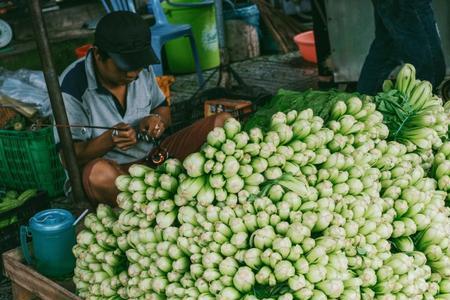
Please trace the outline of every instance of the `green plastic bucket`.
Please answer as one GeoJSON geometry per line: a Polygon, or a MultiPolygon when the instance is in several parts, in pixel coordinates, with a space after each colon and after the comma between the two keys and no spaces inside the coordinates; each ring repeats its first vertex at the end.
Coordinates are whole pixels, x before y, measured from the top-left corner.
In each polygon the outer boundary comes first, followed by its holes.
{"type": "MultiPolygon", "coordinates": [[[[185,7],[173,6],[164,1],[162,6],[169,22],[173,24],[191,24],[201,64],[203,70],[213,68],[219,66],[220,62],[219,48],[216,24],[214,4],[197,7],[185,7]]],[[[165,52],[170,72],[176,74],[191,73],[195,72],[195,65],[190,44],[188,38],[181,38],[168,42],[165,46],[165,52]]],[[[187,2],[183,1],[176,1],[179,2],[187,2]]]]}

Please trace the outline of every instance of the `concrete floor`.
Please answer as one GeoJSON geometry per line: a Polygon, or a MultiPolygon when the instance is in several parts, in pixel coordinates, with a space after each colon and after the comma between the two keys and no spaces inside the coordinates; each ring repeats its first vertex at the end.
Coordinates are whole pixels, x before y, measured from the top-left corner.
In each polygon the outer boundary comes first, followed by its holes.
{"type": "MultiPolygon", "coordinates": [[[[316,65],[304,61],[296,51],[288,54],[269,56],[262,56],[254,59],[233,63],[232,67],[244,81],[246,85],[264,89],[274,95],[280,88],[299,91],[311,88],[317,88],[317,83],[318,77],[316,65]]],[[[197,78],[195,74],[176,76],[176,80],[171,89],[172,100],[175,108],[181,104],[185,104],[198,89],[197,78]]],[[[76,215],[80,215],[83,210],[89,207],[87,203],[68,200],[63,198],[59,198],[52,202],[52,207],[63,208],[70,210],[76,215]]],[[[4,278],[0,280],[0,300],[8,300],[12,299],[10,282],[4,278]]],[[[216,87],[218,78],[218,72],[217,72],[205,86],[206,89],[216,87]]],[[[204,72],[204,77],[207,78],[214,72],[212,70],[204,72]]],[[[183,114],[179,111],[175,111],[176,118],[183,118],[183,114]]]]}
{"type": "MultiPolygon", "coordinates": [[[[297,52],[292,52],[285,55],[263,56],[240,62],[233,63],[232,67],[247,85],[261,87],[272,93],[276,93],[280,88],[294,90],[303,90],[317,86],[317,79],[318,77],[316,65],[307,62],[302,59],[297,52]]],[[[178,103],[184,101],[190,97],[198,88],[195,74],[176,77],[176,82],[172,85],[171,91],[174,103],[178,103]]],[[[204,88],[211,88],[216,86],[218,77],[218,73],[216,73],[204,88]]],[[[214,70],[204,71],[204,77],[208,78],[214,70]]]]}
{"type": "MultiPolygon", "coordinates": [[[[253,87],[253,92],[259,93],[263,90],[268,93],[274,95],[280,88],[299,91],[317,87],[318,74],[316,65],[307,62],[302,59],[296,51],[283,55],[263,56],[240,62],[233,63],[232,68],[247,86],[253,87]]],[[[173,123],[173,129],[178,130],[187,125],[186,122],[186,108],[194,106],[192,97],[199,89],[197,77],[194,73],[189,75],[177,76],[175,82],[171,87],[172,104],[171,108],[173,123]]],[[[219,75],[216,69],[203,72],[204,78],[208,80],[202,91],[217,87],[219,75]]],[[[202,106],[194,108],[200,112],[203,110],[202,106]]],[[[234,80],[233,85],[238,83],[234,80]]],[[[201,113],[196,118],[201,117],[201,113]]]]}

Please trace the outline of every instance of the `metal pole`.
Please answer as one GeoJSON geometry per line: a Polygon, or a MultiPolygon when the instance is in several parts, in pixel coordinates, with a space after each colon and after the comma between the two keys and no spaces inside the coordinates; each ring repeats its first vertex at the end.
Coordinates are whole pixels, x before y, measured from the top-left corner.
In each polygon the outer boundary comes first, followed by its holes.
{"type": "MultiPolygon", "coordinates": [[[[57,124],[69,125],[63,101],[57,74],[55,70],[49,45],[47,32],[44,22],[39,0],[29,0],[29,5],[35,38],[38,48],[48,91],[54,116],[57,124]]],[[[65,163],[67,167],[71,184],[74,199],[78,201],[86,199],[84,193],[81,180],[80,173],[77,163],[73,146],[73,142],[69,128],[59,127],[58,131],[61,141],[62,149],[65,163]]]]}
{"type": "Polygon", "coordinates": [[[225,38],[223,12],[223,5],[222,0],[215,0],[216,15],[217,31],[219,46],[221,50],[225,48],[225,38]]]}
{"type": "Polygon", "coordinates": [[[219,81],[218,85],[224,88],[229,89],[231,88],[231,75],[229,69],[229,64],[230,62],[228,50],[226,45],[225,36],[225,29],[223,13],[223,5],[222,0],[215,0],[217,32],[219,44],[220,58],[220,68],[219,81]]]}

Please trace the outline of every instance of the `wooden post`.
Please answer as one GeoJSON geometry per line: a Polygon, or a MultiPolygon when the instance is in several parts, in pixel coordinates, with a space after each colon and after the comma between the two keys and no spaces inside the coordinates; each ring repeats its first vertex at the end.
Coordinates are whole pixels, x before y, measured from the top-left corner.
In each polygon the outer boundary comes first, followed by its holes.
{"type": "MultiPolygon", "coordinates": [[[[44,75],[55,120],[57,124],[68,125],[68,120],[61,92],[57,74],[53,62],[46,30],[39,0],[29,0],[29,6],[35,37],[44,71],[44,75]]],[[[69,128],[61,127],[57,129],[61,140],[61,144],[65,163],[67,168],[75,201],[81,201],[86,199],[82,185],[81,177],[79,167],[76,160],[71,134],[69,128]]]]}
{"type": "Polygon", "coordinates": [[[17,284],[13,282],[12,283],[12,291],[13,299],[16,300],[29,300],[36,299],[33,294],[24,288],[17,284]]]}

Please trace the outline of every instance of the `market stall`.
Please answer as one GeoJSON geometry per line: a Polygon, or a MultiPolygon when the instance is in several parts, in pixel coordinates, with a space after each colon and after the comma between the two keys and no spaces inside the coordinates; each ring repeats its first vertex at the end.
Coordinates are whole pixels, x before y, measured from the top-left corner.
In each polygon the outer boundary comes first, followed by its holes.
{"type": "Polygon", "coordinates": [[[444,107],[440,99],[432,95],[432,88],[427,82],[416,81],[414,68],[406,64],[398,75],[396,83],[386,82],[385,91],[374,97],[361,96],[333,91],[281,92],[267,105],[261,108],[244,125],[233,119],[228,120],[223,128],[213,129],[201,151],[191,154],[182,162],[171,158],[155,169],[136,164],[129,169],[130,174],[119,176],[115,183],[120,192],[117,201],[120,209],[116,210],[100,204],[95,212],[87,215],[73,251],[76,261],[74,280],[79,296],[86,299],[110,298],[115,299],[165,298],[198,299],[405,299],[410,298],[447,299],[450,264],[448,236],[450,225],[449,211],[447,207],[449,143],[445,142],[449,125],[448,107],[444,107]]]}
{"type": "MultiPolygon", "coordinates": [[[[280,91],[268,101],[259,105],[242,119],[230,118],[207,134],[206,143],[181,161],[164,154],[150,164],[133,163],[127,173],[115,178],[117,208],[102,204],[77,218],[65,210],[44,211],[34,216],[21,230],[22,248],[3,254],[6,273],[12,281],[15,299],[131,299],[248,299],[315,299],[450,299],[450,211],[448,204],[450,185],[450,144],[449,140],[450,106],[434,93],[431,83],[417,79],[414,65],[404,64],[394,81],[386,80],[382,91],[373,96],[329,90],[280,91]]],[[[54,110],[62,112],[60,133],[68,126],[53,69],[41,17],[36,9],[36,26],[40,30],[41,44],[54,110]]],[[[66,131],[64,151],[73,151],[71,137],[66,131]]],[[[217,103],[208,102],[205,114],[217,112],[217,103]]],[[[24,196],[11,193],[5,198],[24,198],[29,192],[24,196]]],[[[227,63],[219,71],[232,72],[227,63]]],[[[78,176],[76,168],[69,175],[78,176]]],[[[219,12],[219,34],[222,28],[219,12]]]]}
{"type": "Polygon", "coordinates": [[[282,92],[270,104],[256,113],[244,126],[232,119],[209,134],[207,143],[202,150],[189,156],[183,162],[169,159],[158,170],[135,164],[129,174],[118,177],[116,183],[121,192],[117,200],[123,211],[115,212],[103,206],[85,219],[86,229],[79,233],[74,253],[78,257],[74,280],[82,297],[100,296],[200,299],[397,299],[417,298],[442,299],[447,297],[449,212],[445,205],[447,199],[446,160],[449,143],[440,141],[447,136],[448,116],[440,99],[433,97],[429,83],[415,81],[415,70],[407,64],[399,74],[396,85],[386,84],[386,91],[373,98],[333,92],[282,92]]]}

